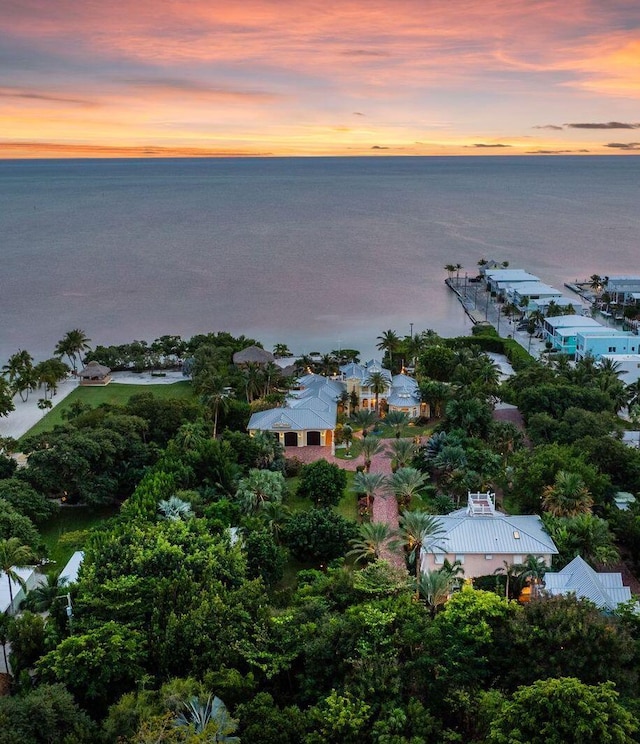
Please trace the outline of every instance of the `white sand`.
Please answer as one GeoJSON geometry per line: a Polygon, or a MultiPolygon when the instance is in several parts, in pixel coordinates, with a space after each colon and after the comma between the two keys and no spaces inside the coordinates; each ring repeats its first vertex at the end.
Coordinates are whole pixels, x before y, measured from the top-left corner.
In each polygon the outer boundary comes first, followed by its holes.
{"type": "MultiPolygon", "coordinates": [[[[44,417],[48,411],[41,411],[36,404],[43,394],[39,391],[30,394],[27,402],[23,402],[17,394],[14,398],[15,410],[5,417],[0,417],[0,436],[18,439],[44,417]]],[[[112,384],[133,384],[140,385],[163,384],[170,384],[187,379],[178,371],[168,371],[164,377],[153,377],[150,372],[138,374],[130,372],[116,372],[112,374],[112,384]]],[[[57,393],[52,399],[52,404],[56,405],[78,387],[80,381],[76,378],[70,378],[59,384],[57,393]]]]}

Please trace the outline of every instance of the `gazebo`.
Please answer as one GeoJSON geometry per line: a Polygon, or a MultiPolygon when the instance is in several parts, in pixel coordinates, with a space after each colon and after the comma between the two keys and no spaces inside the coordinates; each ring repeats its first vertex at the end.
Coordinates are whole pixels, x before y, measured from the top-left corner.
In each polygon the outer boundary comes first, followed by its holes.
{"type": "Polygon", "coordinates": [[[86,386],[93,385],[107,385],[111,380],[111,369],[95,361],[91,361],[78,373],[80,378],[80,385],[86,386]]]}
{"type": "Polygon", "coordinates": [[[254,345],[248,347],[233,355],[233,363],[238,366],[242,365],[253,364],[265,365],[276,360],[274,356],[271,352],[254,345]]]}

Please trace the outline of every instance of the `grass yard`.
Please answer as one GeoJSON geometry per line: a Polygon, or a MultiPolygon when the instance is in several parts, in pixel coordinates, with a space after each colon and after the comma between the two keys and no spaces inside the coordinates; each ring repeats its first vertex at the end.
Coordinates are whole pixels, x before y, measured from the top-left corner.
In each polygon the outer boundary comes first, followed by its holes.
{"type": "Polygon", "coordinates": [[[170,384],[146,385],[124,384],[112,383],[103,387],[79,387],[58,404],[42,419],[27,432],[22,438],[52,430],[58,425],[65,423],[63,413],[68,410],[74,402],[79,401],[94,408],[104,404],[125,405],[132,396],[144,393],[152,393],[155,397],[163,399],[172,399],[191,400],[194,396],[192,386],[188,380],[170,384]]]}
{"type": "MultiPolygon", "coordinates": [[[[345,518],[354,521],[358,521],[358,515],[357,502],[352,487],[355,474],[353,471],[346,471],[347,477],[347,484],[340,502],[334,508],[335,511],[345,518]]],[[[300,479],[299,477],[295,477],[287,479],[287,484],[289,491],[284,500],[284,504],[294,513],[303,511],[307,511],[313,507],[313,503],[308,499],[299,497],[296,493],[300,479]]]]}
{"type": "Polygon", "coordinates": [[[43,542],[47,547],[50,560],[55,561],[54,571],[58,572],[62,570],[73,553],[83,548],[87,535],[87,531],[118,513],[118,507],[110,506],[101,508],[81,507],[62,507],[57,515],[40,527],[43,542]]]}

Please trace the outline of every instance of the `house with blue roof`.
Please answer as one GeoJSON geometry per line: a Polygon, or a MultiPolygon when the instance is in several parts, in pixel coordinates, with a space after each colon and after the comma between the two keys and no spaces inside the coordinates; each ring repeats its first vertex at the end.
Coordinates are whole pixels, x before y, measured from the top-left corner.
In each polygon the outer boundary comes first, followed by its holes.
{"type": "Polygon", "coordinates": [[[491,574],[504,567],[504,563],[523,564],[529,554],[543,560],[546,566],[551,566],[552,556],[559,554],[555,544],[544,528],[541,518],[536,515],[521,515],[511,516],[496,510],[494,493],[469,493],[467,507],[435,518],[440,524],[444,533],[439,536],[427,538],[423,544],[421,571],[428,572],[440,569],[446,559],[451,563],[458,560],[462,565],[467,579],[491,574]]]}
{"type": "Polygon", "coordinates": [[[624,586],[621,573],[605,573],[597,572],[578,555],[566,566],[558,572],[546,572],[544,579],[544,592],[551,596],[574,594],[578,599],[586,599],[592,602],[601,609],[607,611],[614,611],[620,604],[625,603],[632,599],[630,587],[624,586]]]}

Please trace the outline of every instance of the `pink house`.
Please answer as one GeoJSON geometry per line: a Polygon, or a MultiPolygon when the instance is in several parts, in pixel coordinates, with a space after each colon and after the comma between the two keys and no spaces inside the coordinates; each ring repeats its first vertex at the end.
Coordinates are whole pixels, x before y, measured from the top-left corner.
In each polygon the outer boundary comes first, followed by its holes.
{"type": "Polygon", "coordinates": [[[524,563],[528,554],[543,559],[547,566],[551,566],[552,557],[558,553],[556,546],[546,531],[539,516],[535,515],[509,516],[495,509],[495,494],[487,493],[468,493],[468,507],[437,518],[442,527],[444,534],[437,538],[425,540],[421,563],[423,572],[441,569],[445,559],[452,563],[457,560],[461,562],[467,579],[492,574],[496,569],[504,567],[504,563],[513,564],[524,563]]]}

